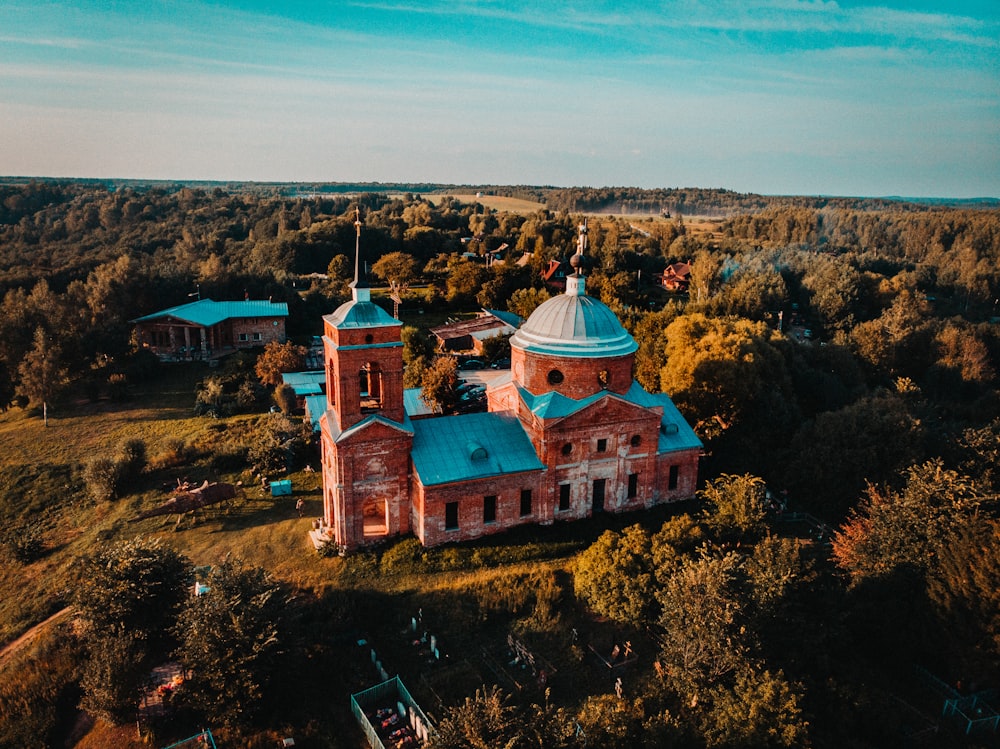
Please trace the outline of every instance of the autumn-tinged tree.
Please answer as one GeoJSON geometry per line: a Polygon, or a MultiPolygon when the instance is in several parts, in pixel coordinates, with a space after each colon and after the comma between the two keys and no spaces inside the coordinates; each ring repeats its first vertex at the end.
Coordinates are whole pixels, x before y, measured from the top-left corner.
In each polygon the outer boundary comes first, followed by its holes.
{"type": "Polygon", "coordinates": [[[755,414],[757,422],[765,418],[770,426],[787,421],[794,406],[786,364],[779,347],[782,343],[780,335],[763,323],[733,318],[709,318],[699,313],[678,316],[666,329],[666,363],[661,372],[661,390],[671,395],[678,406],[695,425],[696,431],[706,436],[717,436],[755,414]]]}
{"type": "Polygon", "coordinates": [[[946,468],[937,460],[908,468],[905,487],[900,491],[887,487],[869,485],[866,495],[835,535],[833,541],[833,555],[839,565],[856,579],[885,575],[904,565],[924,573],[934,568],[942,550],[954,533],[961,533],[964,525],[979,522],[977,514],[981,508],[996,505],[996,496],[984,494],[969,478],[946,468]]]}
{"type": "Polygon", "coordinates": [[[276,386],[282,384],[282,373],[298,371],[304,368],[307,351],[305,347],[294,344],[290,341],[283,343],[271,340],[257,358],[255,372],[260,381],[265,385],[276,386]]]}

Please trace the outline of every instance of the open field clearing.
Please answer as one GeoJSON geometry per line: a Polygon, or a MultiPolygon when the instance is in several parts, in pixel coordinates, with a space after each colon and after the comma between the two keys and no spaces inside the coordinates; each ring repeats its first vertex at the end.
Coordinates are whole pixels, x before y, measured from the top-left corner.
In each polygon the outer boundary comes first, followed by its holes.
{"type": "Polygon", "coordinates": [[[424,196],[430,201],[435,203],[445,196],[453,197],[464,203],[479,203],[490,209],[515,213],[530,214],[546,208],[544,204],[533,201],[510,197],[471,193],[447,193],[440,195],[430,195],[424,196]]]}

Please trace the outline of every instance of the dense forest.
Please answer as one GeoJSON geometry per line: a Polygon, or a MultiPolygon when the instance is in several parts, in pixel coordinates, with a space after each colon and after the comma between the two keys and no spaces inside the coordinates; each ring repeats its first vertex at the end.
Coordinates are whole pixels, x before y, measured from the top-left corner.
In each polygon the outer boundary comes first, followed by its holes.
{"type": "MultiPolygon", "coordinates": [[[[614,707],[591,700],[572,717],[573,705],[511,705],[486,690],[448,715],[439,746],[470,746],[471,715],[506,716],[492,739],[514,746],[580,746],[565,726],[583,726],[593,746],[898,746],[907,714],[892,697],[916,665],[948,681],[1000,688],[1000,520],[1000,374],[1000,212],[994,204],[945,206],[880,199],[777,198],[713,190],[637,190],[632,188],[472,187],[545,204],[533,213],[504,212],[456,199],[432,185],[212,185],[31,181],[0,186],[0,401],[5,408],[119,397],[157,366],[134,347],[129,320],[191,299],[271,298],[289,304],[288,333],[298,341],[320,332],[321,317],[348,298],[355,242],[355,208],[362,210],[364,252],[375,279],[404,288],[405,307],[459,313],[486,306],[527,315],[548,296],[540,271],[574,251],[577,224],[588,214],[591,266],[586,290],[613,308],[639,344],[635,377],[650,391],[669,393],[705,443],[703,508],[652,529],[636,526],[606,533],[575,559],[571,596],[597,614],[652,633],[660,644],[659,677],[614,707]],[[773,532],[773,505],[779,501],[827,528],[828,557],[817,560],[773,532]],[[668,293],[655,282],[668,263],[691,262],[688,292],[668,293]],[[529,745],[525,726],[546,739],[529,745]]],[[[249,571],[226,568],[217,584],[268,586],[249,571]]],[[[431,352],[410,356],[409,380],[430,367],[431,352]]],[[[171,575],[189,563],[170,556],[171,575]]]]}

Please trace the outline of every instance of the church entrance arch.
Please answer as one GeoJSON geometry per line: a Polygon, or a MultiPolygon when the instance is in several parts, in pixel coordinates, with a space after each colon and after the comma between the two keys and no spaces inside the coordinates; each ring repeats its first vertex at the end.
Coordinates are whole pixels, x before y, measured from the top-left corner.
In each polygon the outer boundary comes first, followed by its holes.
{"type": "Polygon", "coordinates": [[[383,496],[365,498],[362,509],[364,524],[364,534],[365,538],[383,536],[388,534],[388,498],[383,496]]]}

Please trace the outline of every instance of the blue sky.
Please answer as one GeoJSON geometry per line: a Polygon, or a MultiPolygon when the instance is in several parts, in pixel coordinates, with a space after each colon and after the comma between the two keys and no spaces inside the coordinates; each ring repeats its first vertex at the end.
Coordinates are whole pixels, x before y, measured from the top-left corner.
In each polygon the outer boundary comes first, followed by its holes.
{"type": "Polygon", "coordinates": [[[374,0],[370,2],[143,0],[5,0],[0,6],[0,175],[242,180],[423,182],[662,187],[717,187],[770,194],[1000,196],[1000,2],[991,1],[882,3],[780,0],[762,3],[683,0],[676,2],[529,2],[525,0],[374,0]]]}

